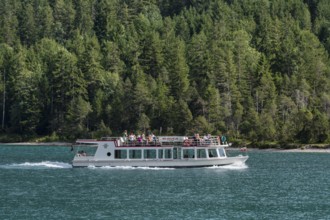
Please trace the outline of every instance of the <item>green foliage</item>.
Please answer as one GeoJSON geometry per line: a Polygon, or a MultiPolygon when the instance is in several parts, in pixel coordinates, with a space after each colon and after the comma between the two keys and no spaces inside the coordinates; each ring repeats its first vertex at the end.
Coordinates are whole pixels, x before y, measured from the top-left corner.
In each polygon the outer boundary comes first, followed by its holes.
{"type": "Polygon", "coordinates": [[[143,133],[146,133],[147,129],[151,128],[150,127],[150,119],[143,113],[142,113],[137,122],[137,126],[138,130],[143,131],[143,133]]]}
{"type": "Polygon", "coordinates": [[[197,133],[204,134],[208,134],[212,132],[213,130],[213,128],[211,126],[203,116],[198,116],[193,120],[191,128],[189,129],[188,130],[190,134],[191,135],[197,133]]]}
{"type": "Polygon", "coordinates": [[[263,1],[228,1],[224,0],[198,1],[165,1],[53,0],[32,0],[18,1],[2,0],[0,4],[0,103],[2,136],[8,140],[8,134],[21,135],[21,139],[41,135],[47,136],[49,140],[68,139],[85,136],[96,137],[121,134],[122,130],[143,131],[160,131],[164,134],[225,133],[233,139],[267,143],[277,141],[283,143],[327,143],[330,139],[330,66],[329,58],[330,44],[330,12],[329,1],[323,0],[313,1],[285,0],[263,1]]]}
{"type": "Polygon", "coordinates": [[[103,121],[102,120],[98,127],[96,131],[95,132],[94,134],[93,132],[93,137],[98,138],[110,136],[112,133],[111,129],[105,125],[103,121]]]}
{"type": "Polygon", "coordinates": [[[52,132],[51,134],[42,138],[36,140],[39,142],[55,142],[60,140],[60,137],[55,133],[57,132],[52,132]]]}

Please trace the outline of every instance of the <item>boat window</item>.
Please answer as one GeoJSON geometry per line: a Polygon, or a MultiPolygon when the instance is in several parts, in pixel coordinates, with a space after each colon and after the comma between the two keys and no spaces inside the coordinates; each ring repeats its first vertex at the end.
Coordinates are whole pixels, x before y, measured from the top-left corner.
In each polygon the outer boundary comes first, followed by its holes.
{"type": "Polygon", "coordinates": [[[183,149],[183,157],[186,158],[194,158],[194,149],[183,149]]]}
{"type": "Polygon", "coordinates": [[[204,149],[197,149],[197,158],[206,158],[206,150],[204,149]]]}
{"type": "Polygon", "coordinates": [[[164,156],[163,152],[163,149],[158,149],[158,157],[159,159],[163,159],[163,154],[164,156]]]}
{"type": "Polygon", "coordinates": [[[181,148],[173,148],[173,159],[181,159],[181,148]]]}
{"type": "Polygon", "coordinates": [[[219,148],[219,153],[220,157],[225,157],[225,152],[223,148],[219,148]]]}
{"type": "Polygon", "coordinates": [[[142,151],[140,150],[135,150],[131,149],[130,151],[129,149],[129,159],[141,159],[142,153],[142,151]]]}
{"type": "Polygon", "coordinates": [[[217,150],[215,149],[208,149],[209,157],[210,158],[218,157],[217,152],[217,150]]]}
{"type": "Polygon", "coordinates": [[[115,150],[115,159],[126,159],[127,157],[127,150],[115,150]]]}
{"type": "Polygon", "coordinates": [[[147,159],[155,159],[156,157],[156,150],[154,149],[145,149],[144,152],[144,158],[147,159]]]}
{"type": "Polygon", "coordinates": [[[164,153],[165,159],[171,159],[172,157],[172,150],[170,149],[165,149],[165,155],[164,153]]]}
{"type": "Polygon", "coordinates": [[[173,159],[177,159],[178,155],[177,154],[177,148],[173,148],[173,159]]]}
{"type": "Polygon", "coordinates": [[[92,147],[88,145],[79,145],[81,146],[76,146],[73,148],[74,152],[81,155],[81,152],[84,152],[84,155],[89,156],[95,155],[97,148],[98,147],[92,147]]]}

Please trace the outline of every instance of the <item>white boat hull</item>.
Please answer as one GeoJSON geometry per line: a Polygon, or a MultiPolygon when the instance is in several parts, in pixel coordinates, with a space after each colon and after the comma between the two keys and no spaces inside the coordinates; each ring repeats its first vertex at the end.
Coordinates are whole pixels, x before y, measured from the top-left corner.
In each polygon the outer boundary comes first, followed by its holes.
{"type": "Polygon", "coordinates": [[[186,159],[146,159],[142,160],[136,159],[127,159],[105,160],[95,160],[94,157],[75,157],[72,163],[73,167],[90,167],[88,166],[97,167],[102,167],[106,166],[115,167],[127,166],[136,167],[152,167],[175,168],[185,168],[200,167],[221,166],[233,164],[238,163],[244,163],[248,158],[248,156],[238,156],[236,157],[214,158],[200,159],[202,158],[196,159],[192,158],[186,159]]]}

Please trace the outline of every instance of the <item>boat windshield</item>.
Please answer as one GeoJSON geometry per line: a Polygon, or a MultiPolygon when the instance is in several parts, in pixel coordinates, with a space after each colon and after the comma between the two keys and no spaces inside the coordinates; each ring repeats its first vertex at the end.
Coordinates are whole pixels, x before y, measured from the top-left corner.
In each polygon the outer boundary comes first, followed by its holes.
{"type": "Polygon", "coordinates": [[[95,145],[76,145],[72,147],[72,149],[78,157],[79,156],[94,156],[97,149],[97,146],[95,145]]]}
{"type": "Polygon", "coordinates": [[[219,153],[220,157],[225,157],[226,156],[225,151],[223,148],[219,148],[219,153]]]}
{"type": "Polygon", "coordinates": [[[218,157],[217,150],[215,149],[210,149],[208,151],[209,155],[209,159],[210,158],[218,157]]]}

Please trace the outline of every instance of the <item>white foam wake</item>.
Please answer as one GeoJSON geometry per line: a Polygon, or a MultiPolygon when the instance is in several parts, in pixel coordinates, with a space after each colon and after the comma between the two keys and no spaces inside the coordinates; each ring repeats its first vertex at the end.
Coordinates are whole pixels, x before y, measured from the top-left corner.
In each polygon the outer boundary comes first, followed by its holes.
{"type": "Polygon", "coordinates": [[[50,168],[60,169],[67,168],[72,168],[72,165],[68,163],[58,162],[47,161],[43,161],[41,162],[27,162],[18,164],[16,163],[12,164],[0,165],[0,167],[10,169],[27,169],[34,168],[38,169],[43,168],[45,169],[50,168]]]}
{"type": "Polygon", "coordinates": [[[239,170],[246,169],[249,167],[243,162],[236,162],[238,163],[234,163],[230,165],[218,166],[209,167],[212,169],[222,169],[235,170],[239,170]]]}

